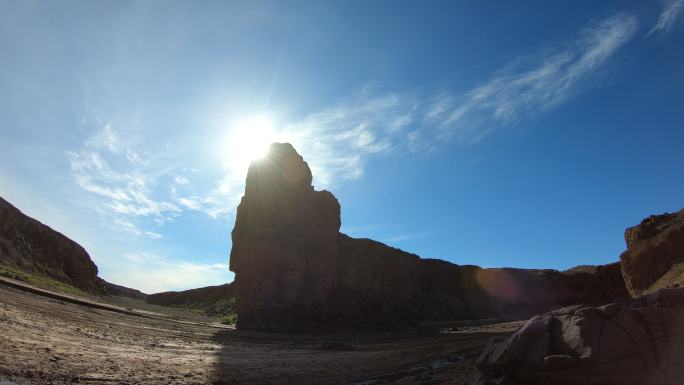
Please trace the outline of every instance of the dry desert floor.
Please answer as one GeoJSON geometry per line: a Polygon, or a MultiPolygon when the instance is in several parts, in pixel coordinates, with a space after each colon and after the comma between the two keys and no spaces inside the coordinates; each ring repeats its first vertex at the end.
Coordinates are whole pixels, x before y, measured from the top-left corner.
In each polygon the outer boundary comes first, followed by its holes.
{"type": "Polygon", "coordinates": [[[435,327],[410,332],[299,334],[280,334],[245,332],[219,324],[215,320],[185,311],[149,305],[141,301],[118,298],[92,299],[83,303],[74,303],[70,297],[50,296],[2,284],[0,288],[0,383],[29,384],[372,384],[470,384],[477,374],[474,364],[477,355],[493,335],[513,332],[521,323],[490,324],[485,326],[435,327]]]}

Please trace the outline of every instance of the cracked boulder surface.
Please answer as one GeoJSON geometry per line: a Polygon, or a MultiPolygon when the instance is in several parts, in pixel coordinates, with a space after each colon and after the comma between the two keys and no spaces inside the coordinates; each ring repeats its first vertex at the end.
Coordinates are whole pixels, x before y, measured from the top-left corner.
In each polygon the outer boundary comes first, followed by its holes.
{"type": "Polygon", "coordinates": [[[684,376],[684,288],[666,288],[642,297],[596,307],[571,306],[534,317],[509,338],[493,338],[478,359],[477,366],[482,374],[476,385],[539,385],[546,384],[569,385],[580,384],[613,385],[680,385],[684,376]]]}
{"type": "Polygon", "coordinates": [[[638,225],[625,230],[625,240],[628,248],[620,257],[623,275],[627,288],[632,296],[639,296],[666,287],[677,287],[684,284],[684,208],[676,213],[649,216],[638,225]]]}

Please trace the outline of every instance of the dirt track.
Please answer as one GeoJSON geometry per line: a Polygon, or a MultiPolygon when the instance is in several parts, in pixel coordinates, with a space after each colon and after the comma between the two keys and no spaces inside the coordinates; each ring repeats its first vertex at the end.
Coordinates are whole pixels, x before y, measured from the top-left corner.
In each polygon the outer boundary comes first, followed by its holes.
{"type": "Polygon", "coordinates": [[[307,335],[251,333],[218,326],[213,320],[169,309],[166,315],[175,318],[134,316],[67,302],[0,285],[0,380],[7,379],[23,384],[80,383],[93,384],[331,384],[346,383],[383,384],[387,383],[468,384],[475,376],[474,361],[477,353],[493,334],[510,332],[520,325],[516,323],[467,328],[447,333],[438,331],[421,333],[352,333],[307,335]]]}

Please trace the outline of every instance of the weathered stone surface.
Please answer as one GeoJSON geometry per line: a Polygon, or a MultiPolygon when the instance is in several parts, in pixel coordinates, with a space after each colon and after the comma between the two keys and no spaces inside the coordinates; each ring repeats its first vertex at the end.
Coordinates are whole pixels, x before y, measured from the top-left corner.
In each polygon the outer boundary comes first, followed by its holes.
{"type": "Polygon", "coordinates": [[[289,330],[325,326],[361,328],[383,328],[414,324],[427,321],[506,317],[521,318],[561,306],[578,303],[599,304],[627,294],[618,264],[607,265],[588,271],[581,269],[562,273],[554,270],[486,269],[475,266],[461,266],[439,260],[421,259],[417,256],[369,239],[355,239],[340,233],[340,204],[329,191],[315,191],[311,184],[312,176],[308,165],[290,144],[273,144],[268,157],[251,165],[247,176],[245,194],[238,208],[235,226],[232,233],[233,246],[230,257],[230,269],[236,273],[234,284],[238,308],[238,328],[263,330],[289,330]]]}
{"type": "Polygon", "coordinates": [[[650,216],[642,221],[639,225],[629,228],[625,232],[625,239],[628,248],[620,257],[623,274],[627,287],[633,296],[649,293],[664,287],[677,287],[684,284],[684,209],[676,213],[650,216]]]}
{"type": "Polygon", "coordinates": [[[4,199],[0,198],[0,264],[23,271],[43,275],[92,293],[103,293],[104,289],[97,276],[98,270],[85,249],[75,242],[58,232],[32,218],[28,217],[4,199]]]}
{"type": "Polygon", "coordinates": [[[684,288],[672,289],[663,289],[643,297],[597,307],[572,306],[531,318],[522,329],[506,339],[494,338],[478,358],[478,367],[483,374],[479,384],[505,383],[534,385],[539,384],[577,385],[581,384],[612,385],[680,385],[684,376],[684,288]]]}

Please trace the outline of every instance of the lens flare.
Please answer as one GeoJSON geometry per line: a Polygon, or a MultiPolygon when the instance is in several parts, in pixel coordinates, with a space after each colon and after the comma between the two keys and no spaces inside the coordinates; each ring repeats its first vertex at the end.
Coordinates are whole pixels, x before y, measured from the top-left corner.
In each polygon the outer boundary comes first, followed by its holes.
{"type": "Polygon", "coordinates": [[[250,162],[257,160],[265,156],[271,143],[275,140],[272,124],[270,120],[265,116],[261,115],[256,117],[249,119],[240,124],[234,129],[229,138],[228,157],[229,167],[236,169],[246,169],[250,162]]]}

